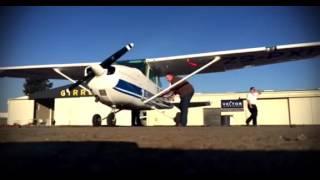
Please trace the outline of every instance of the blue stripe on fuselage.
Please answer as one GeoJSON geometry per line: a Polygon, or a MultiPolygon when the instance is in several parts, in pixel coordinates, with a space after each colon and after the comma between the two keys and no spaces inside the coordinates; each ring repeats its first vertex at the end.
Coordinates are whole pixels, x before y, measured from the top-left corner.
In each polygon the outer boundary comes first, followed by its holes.
{"type": "MultiPolygon", "coordinates": [[[[115,89],[119,91],[128,95],[129,95],[133,96],[137,98],[141,98],[143,97],[142,94],[143,89],[131,83],[124,80],[120,79],[117,84],[114,88],[115,89]]],[[[144,89],[145,93],[144,94],[145,98],[149,98],[153,96],[154,94],[151,93],[145,90],[144,89]]]]}
{"type": "Polygon", "coordinates": [[[142,96],[142,88],[139,87],[133,84],[126,81],[120,79],[117,84],[116,87],[117,88],[125,90],[140,96],[142,96]]]}

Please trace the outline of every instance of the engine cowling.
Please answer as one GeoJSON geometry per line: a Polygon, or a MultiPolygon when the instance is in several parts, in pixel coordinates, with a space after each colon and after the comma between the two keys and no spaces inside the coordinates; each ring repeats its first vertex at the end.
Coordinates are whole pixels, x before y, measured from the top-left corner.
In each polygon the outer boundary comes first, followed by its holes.
{"type": "Polygon", "coordinates": [[[91,70],[95,75],[96,76],[100,76],[104,74],[107,74],[107,70],[103,68],[103,67],[98,64],[93,64],[95,65],[91,65],[85,68],[85,74],[83,75],[87,76],[87,75],[91,70]]]}

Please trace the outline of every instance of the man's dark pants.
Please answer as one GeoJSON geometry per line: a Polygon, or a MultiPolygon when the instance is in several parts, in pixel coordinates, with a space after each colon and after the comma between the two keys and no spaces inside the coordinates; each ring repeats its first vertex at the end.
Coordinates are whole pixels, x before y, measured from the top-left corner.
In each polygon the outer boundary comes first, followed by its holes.
{"type": "Polygon", "coordinates": [[[249,105],[248,104],[248,108],[251,114],[251,115],[246,121],[247,126],[249,124],[251,120],[253,121],[253,125],[256,126],[257,124],[257,112],[258,114],[257,106],[255,105],[250,105],[252,106],[251,109],[249,105]]]}
{"type": "Polygon", "coordinates": [[[180,95],[180,101],[179,108],[181,112],[180,117],[180,122],[177,123],[183,126],[187,126],[188,109],[190,102],[191,99],[194,93],[193,92],[188,94],[187,94],[181,97],[180,95]]]}

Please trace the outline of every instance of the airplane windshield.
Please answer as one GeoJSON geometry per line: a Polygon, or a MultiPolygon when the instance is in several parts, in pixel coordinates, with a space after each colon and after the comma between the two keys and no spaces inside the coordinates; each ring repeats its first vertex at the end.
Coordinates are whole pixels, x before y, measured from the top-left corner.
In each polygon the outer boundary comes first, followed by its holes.
{"type": "Polygon", "coordinates": [[[146,71],[146,64],[144,59],[138,59],[134,60],[128,60],[118,61],[117,64],[122,65],[123,65],[136,68],[140,70],[143,74],[147,74],[145,73],[146,71]]]}
{"type": "Polygon", "coordinates": [[[133,60],[126,60],[118,61],[117,64],[122,65],[128,66],[129,67],[133,67],[139,69],[145,76],[147,73],[147,68],[148,70],[149,69],[149,79],[159,86],[160,86],[160,80],[158,75],[148,68],[147,67],[147,64],[145,63],[145,59],[137,59],[133,60]]]}

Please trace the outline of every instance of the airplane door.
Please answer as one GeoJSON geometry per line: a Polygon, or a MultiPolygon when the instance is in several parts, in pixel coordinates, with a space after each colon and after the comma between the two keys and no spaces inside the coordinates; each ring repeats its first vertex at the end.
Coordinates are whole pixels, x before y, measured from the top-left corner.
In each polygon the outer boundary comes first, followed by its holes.
{"type": "Polygon", "coordinates": [[[35,102],[35,110],[34,119],[36,120],[37,124],[46,125],[52,125],[53,118],[54,106],[54,99],[36,99],[35,102]]]}

